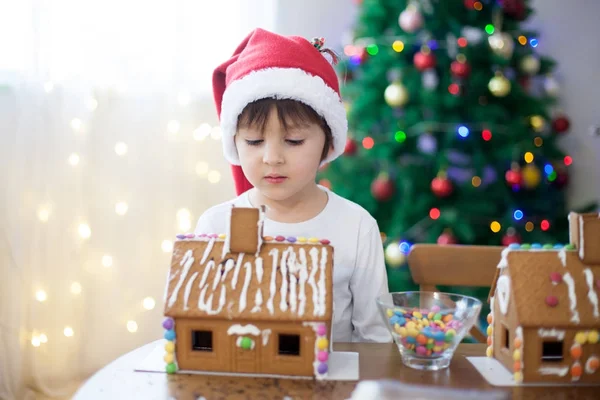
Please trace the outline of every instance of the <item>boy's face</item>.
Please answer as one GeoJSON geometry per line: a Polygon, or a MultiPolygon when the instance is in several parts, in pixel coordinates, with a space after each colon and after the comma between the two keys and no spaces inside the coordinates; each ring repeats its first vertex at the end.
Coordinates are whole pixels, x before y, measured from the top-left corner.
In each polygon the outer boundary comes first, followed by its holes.
{"type": "Polygon", "coordinates": [[[240,160],[241,166],[248,180],[261,194],[272,200],[281,201],[291,198],[300,193],[305,189],[315,184],[315,179],[321,160],[325,139],[325,134],[319,125],[312,123],[301,125],[296,124],[290,125],[286,131],[279,120],[275,107],[270,110],[263,132],[257,127],[248,127],[240,128],[235,137],[235,141],[240,160]]]}

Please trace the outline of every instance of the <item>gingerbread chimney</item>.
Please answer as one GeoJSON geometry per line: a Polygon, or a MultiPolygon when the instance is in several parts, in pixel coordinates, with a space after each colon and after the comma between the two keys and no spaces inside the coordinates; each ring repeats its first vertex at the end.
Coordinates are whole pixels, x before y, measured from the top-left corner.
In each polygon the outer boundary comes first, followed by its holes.
{"type": "Polygon", "coordinates": [[[569,237],[570,243],[576,247],[581,261],[586,265],[600,265],[600,214],[596,213],[590,213],[582,214],[571,212],[569,215],[569,237]]]}
{"type": "Polygon", "coordinates": [[[259,254],[262,244],[263,227],[265,207],[255,208],[241,208],[232,206],[229,224],[229,234],[226,239],[229,245],[229,252],[234,253],[240,253],[259,254]]]}

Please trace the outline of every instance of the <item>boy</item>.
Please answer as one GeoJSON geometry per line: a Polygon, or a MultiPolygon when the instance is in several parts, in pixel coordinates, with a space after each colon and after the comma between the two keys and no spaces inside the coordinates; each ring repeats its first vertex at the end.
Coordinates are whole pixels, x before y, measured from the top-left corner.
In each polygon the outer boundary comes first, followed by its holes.
{"type": "Polygon", "coordinates": [[[240,44],[231,58],[215,70],[213,77],[214,98],[221,123],[225,158],[232,164],[238,197],[228,202],[212,207],[201,216],[196,227],[196,233],[226,232],[226,220],[231,204],[240,207],[257,207],[264,204],[267,209],[263,227],[265,235],[319,237],[329,239],[334,249],[334,300],[333,340],[340,342],[362,341],[391,342],[391,337],[380,315],[375,300],[377,296],[387,292],[387,277],[380,234],[376,221],[361,207],[316,184],[315,179],[319,167],[343,154],[348,127],[345,111],[340,98],[337,77],[333,68],[323,55],[322,40],[312,43],[301,37],[285,37],[257,28],[240,44]]]}

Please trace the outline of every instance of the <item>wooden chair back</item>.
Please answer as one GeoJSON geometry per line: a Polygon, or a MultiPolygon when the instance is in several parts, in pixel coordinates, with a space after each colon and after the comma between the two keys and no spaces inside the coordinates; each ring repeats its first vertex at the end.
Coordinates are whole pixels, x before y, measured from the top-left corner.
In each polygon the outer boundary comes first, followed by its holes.
{"type": "MultiPolygon", "coordinates": [[[[408,266],[414,282],[419,285],[421,291],[438,291],[437,286],[491,287],[497,270],[497,266],[501,259],[502,246],[451,245],[419,244],[414,244],[408,256],[408,266]]],[[[476,324],[469,333],[479,342],[486,342],[487,337],[476,324]]]]}

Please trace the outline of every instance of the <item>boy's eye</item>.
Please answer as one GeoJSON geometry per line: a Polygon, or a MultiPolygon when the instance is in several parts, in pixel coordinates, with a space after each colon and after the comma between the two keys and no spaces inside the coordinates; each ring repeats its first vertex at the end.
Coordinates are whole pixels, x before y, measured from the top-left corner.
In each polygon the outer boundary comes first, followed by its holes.
{"type": "Polygon", "coordinates": [[[289,139],[285,141],[289,142],[288,143],[295,146],[303,144],[304,140],[293,140],[289,139]]]}
{"type": "Polygon", "coordinates": [[[251,146],[256,146],[260,145],[263,141],[264,140],[251,140],[245,139],[246,143],[251,146]]]}

